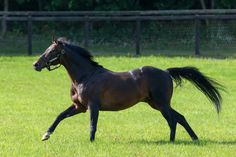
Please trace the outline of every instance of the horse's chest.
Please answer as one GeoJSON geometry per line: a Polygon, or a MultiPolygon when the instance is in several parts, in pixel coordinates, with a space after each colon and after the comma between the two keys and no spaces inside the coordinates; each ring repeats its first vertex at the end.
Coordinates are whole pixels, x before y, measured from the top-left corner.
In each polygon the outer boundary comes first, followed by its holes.
{"type": "Polygon", "coordinates": [[[83,84],[79,84],[81,85],[78,85],[77,92],[75,93],[77,93],[74,99],[76,99],[82,104],[86,105],[88,101],[88,95],[87,97],[88,93],[87,95],[88,91],[87,89],[83,84]]]}
{"type": "Polygon", "coordinates": [[[71,95],[71,100],[75,103],[77,104],[78,102],[79,104],[78,95],[77,93],[73,93],[75,94],[71,95]]]}

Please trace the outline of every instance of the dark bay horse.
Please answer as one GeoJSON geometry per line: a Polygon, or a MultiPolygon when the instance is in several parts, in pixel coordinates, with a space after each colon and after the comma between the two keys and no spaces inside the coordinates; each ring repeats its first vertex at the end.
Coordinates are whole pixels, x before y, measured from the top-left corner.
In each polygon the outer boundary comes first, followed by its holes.
{"type": "Polygon", "coordinates": [[[197,140],[198,138],[186,120],[185,117],[170,107],[173,90],[173,79],[177,85],[180,85],[182,79],[187,79],[197,87],[214,105],[219,114],[221,107],[221,102],[222,98],[218,90],[223,88],[219,83],[201,73],[196,67],[186,67],[170,68],[163,70],[150,66],[146,66],[126,72],[113,72],[103,67],[93,60],[93,56],[86,50],[78,46],[72,44],[62,38],[53,41],[52,43],[33,65],[35,70],[40,71],[44,68],[46,68],[50,71],[55,69],[63,65],[67,71],[71,79],[71,93],[72,105],[64,111],[58,115],[56,119],[43,136],[41,140],[47,140],[54,131],[58,124],[65,118],[70,117],[79,113],[86,112],[89,107],[90,114],[90,139],[92,142],[95,138],[95,133],[97,129],[97,126],[99,111],[116,111],[125,109],[131,107],[139,102],[145,102],[150,105],[153,109],[159,110],[167,121],[170,128],[170,142],[175,140],[176,127],[177,123],[183,126],[193,140],[197,140]]]}

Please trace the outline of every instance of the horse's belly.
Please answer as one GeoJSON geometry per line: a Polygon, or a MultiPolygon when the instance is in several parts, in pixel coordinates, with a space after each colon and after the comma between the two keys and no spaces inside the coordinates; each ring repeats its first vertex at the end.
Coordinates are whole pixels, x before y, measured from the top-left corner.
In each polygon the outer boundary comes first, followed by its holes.
{"type": "Polygon", "coordinates": [[[147,97],[148,97],[148,92],[146,84],[144,80],[141,76],[137,75],[138,76],[134,75],[137,73],[132,72],[132,76],[131,73],[125,73],[121,76],[117,74],[106,82],[104,88],[101,89],[104,89],[99,91],[101,91],[99,95],[100,95],[101,110],[105,110],[112,111],[122,110],[130,107],[143,100],[147,97]]]}
{"type": "Polygon", "coordinates": [[[134,91],[132,92],[113,93],[110,93],[106,95],[102,101],[101,105],[100,110],[109,111],[114,111],[123,110],[130,107],[134,105],[143,99],[143,97],[140,93],[134,91]]]}
{"type": "Polygon", "coordinates": [[[126,104],[122,103],[124,104],[115,103],[117,104],[102,104],[100,108],[101,111],[117,111],[126,109],[131,107],[135,105],[137,102],[136,103],[132,103],[126,104]]]}

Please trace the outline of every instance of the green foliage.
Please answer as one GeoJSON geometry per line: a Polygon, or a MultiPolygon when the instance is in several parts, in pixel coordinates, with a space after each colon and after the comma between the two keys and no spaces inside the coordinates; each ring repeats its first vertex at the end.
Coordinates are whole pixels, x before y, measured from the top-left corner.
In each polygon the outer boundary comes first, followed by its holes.
{"type": "Polygon", "coordinates": [[[231,9],[235,9],[236,7],[236,1],[234,0],[216,0],[216,8],[220,8],[231,9]]]}
{"type": "MultiPolygon", "coordinates": [[[[65,0],[12,0],[10,4],[10,10],[40,10],[40,9],[49,11],[60,10],[72,10],[76,11],[83,10],[110,10],[114,11],[123,10],[162,10],[167,9],[171,10],[176,9],[202,9],[202,7],[199,0],[191,0],[193,1],[185,0],[65,0]]],[[[235,4],[235,0],[213,0],[216,8],[234,9],[236,7],[235,4]]],[[[208,1],[204,0],[205,5],[209,9],[211,9],[211,1],[208,1]]],[[[1,7],[4,4],[0,4],[1,7]]]]}
{"type": "Polygon", "coordinates": [[[26,2],[30,2],[30,0],[17,0],[15,1],[19,4],[22,4],[26,2]]]}
{"type": "Polygon", "coordinates": [[[194,6],[194,1],[184,0],[169,0],[167,1],[159,0],[155,2],[154,3],[153,5],[158,9],[163,10],[170,9],[168,10],[183,9],[189,9],[194,6]]]}

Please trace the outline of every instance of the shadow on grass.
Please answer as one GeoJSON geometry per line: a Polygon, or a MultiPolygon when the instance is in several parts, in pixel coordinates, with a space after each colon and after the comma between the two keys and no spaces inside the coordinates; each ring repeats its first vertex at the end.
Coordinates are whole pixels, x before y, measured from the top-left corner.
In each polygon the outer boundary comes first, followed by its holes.
{"type": "Polygon", "coordinates": [[[140,140],[129,141],[131,142],[129,143],[135,143],[149,145],[167,145],[171,144],[176,145],[190,145],[203,146],[215,144],[218,145],[236,145],[236,140],[228,141],[224,141],[208,140],[209,139],[204,140],[192,141],[181,140],[177,140],[174,142],[167,141],[163,140],[156,141],[152,140],[153,141],[147,140],[140,139],[140,140]]]}

